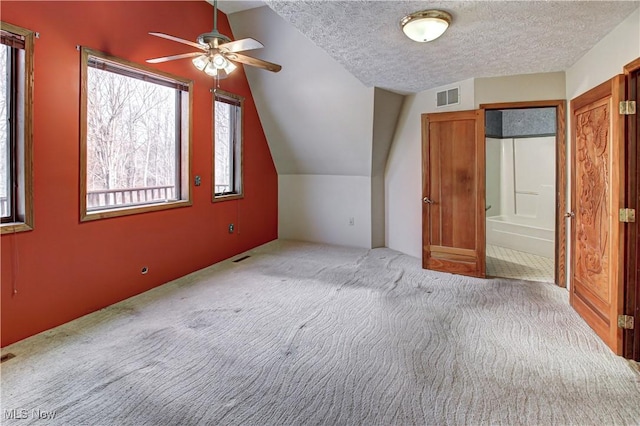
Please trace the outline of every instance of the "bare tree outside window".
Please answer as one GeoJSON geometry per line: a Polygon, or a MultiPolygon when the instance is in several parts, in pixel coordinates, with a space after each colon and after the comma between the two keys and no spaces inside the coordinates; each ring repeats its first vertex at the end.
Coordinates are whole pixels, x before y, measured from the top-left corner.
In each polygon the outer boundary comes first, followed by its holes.
{"type": "Polygon", "coordinates": [[[180,143],[183,126],[182,107],[182,96],[184,89],[181,85],[111,61],[90,56],[87,62],[86,117],[86,211],[124,208],[132,206],[176,201],[180,199],[181,148],[180,143]]]}
{"type": "Polygon", "coordinates": [[[223,102],[215,101],[215,151],[214,155],[215,161],[215,193],[229,193],[231,189],[231,163],[232,133],[230,128],[231,122],[231,105],[223,102]]]}

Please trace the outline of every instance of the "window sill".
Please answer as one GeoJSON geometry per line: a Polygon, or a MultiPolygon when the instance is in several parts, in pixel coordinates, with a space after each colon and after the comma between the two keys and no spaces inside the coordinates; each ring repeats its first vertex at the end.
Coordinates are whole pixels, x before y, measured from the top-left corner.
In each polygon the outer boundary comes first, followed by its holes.
{"type": "Polygon", "coordinates": [[[226,195],[214,195],[212,201],[213,202],[220,202],[234,200],[242,199],[244,198],[244,194],[228,194],[226,195]]]}
{"type": "Polygon", "coordinates": [[[114,209],[98,210],[87,212],[81,212],[81,222],[105,219],[124,216],[139,214],[157,211],[167,210],[177,208],[188,207],[192,205],[192,200],[182,200],[176,202],[153,204],[147,205],[126,207],[114,209]]]}
{"type": "Polygon", "coordinates": [[[4,235],[5,234],[13,234],[22,232],[31,231],[34,229],[33,226],[23,222],[13,222],[9,223],[4,223],[0,225],[0,230],[1,230],[0,234],[4,235]]]}

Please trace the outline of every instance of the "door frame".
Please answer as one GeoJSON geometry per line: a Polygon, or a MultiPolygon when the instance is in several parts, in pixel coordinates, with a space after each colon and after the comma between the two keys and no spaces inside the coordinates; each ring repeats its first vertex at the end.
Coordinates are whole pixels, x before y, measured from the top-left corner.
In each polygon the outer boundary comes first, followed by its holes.
{"type": "MultiPolygon", "coordinates": [[[[623,347],[623,354],[625,358],[640,361],[640,324],[640,276],[640,263],[637,258],[640,253],[640,234],[637,229],[637,222],[626,224],[624,233],[626,242],[625,253],[625,277],[624,300],[624,313],[635,317],[635,330],[624,330],[623,347]]],[[[625,147],[626,164],[625,189],[626,207],[638,210],[638,183],[640,179],[640,151],[637,147],[637,143],[640,142],[640,126],[638,126],[638,111],[635,115],[627,116],[626,124],[625,147]]],[[[623,67],[626,83],[626,100],[633,100],[637,103],[640,95],[637,91],[640,68],[640,57],[623,67]]]]}
{"type": "Polygon", "coordinates": [[[513,102],[479,104],[480,109],[488,110],[541,108],[552,107],[556,107],[556,189],[555,238],[555,270],[554,283],[560,287],[566,287],[567,283],[566,255],[567,251],[567,228],[565,214],[567,211],[566,205],[567,193],[567,147],[566,124],[566,100],[544,100],[542,101],[535,101],[513,102]]]}

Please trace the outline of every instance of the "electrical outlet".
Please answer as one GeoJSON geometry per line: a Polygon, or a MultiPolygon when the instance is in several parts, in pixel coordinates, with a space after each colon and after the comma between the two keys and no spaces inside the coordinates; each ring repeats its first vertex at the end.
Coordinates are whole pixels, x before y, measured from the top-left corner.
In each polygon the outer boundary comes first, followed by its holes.
{"type": "Polygon", "coordinates": [[[232,222],[230,225],[229,223],[228,230],[231,235],[233,233],[235,228],[234,229],[234,225],[232,222]]]}
{"type": "Polygon", "coordinates": [[[200,186],[201,184],[201,178],[198,174],[196,177],[195,175],[195,186],[200,186]]]}
{"type": "Polygon", "coordinates": [[[349,221],[348,222],[349,226],[354,226],[355,224],[355,218],[353,217],[349,217],[349,221]]]}

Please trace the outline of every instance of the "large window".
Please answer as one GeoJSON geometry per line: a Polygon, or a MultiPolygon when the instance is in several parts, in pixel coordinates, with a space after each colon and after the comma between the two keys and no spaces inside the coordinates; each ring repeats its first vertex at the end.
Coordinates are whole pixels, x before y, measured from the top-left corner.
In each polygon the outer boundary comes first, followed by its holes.
{"type": "Polygon", "coordinates": [[[214,96],[214,126],[215,130],[214,151],[214,201],[226,200],[243,197],[242,178],[242,126],[243,98],[239,96],[216,89],[214,96]]]}
{"type": "Polygon", "coordinates": [[[33,229],[32,186],[32,116],[33,94],[33,62],[34,32],[3,22],[0,25],[0,72],[2,76],[0,80],[0,111],[2,118],[0,125],[0,212],[2,233],[24,231],[33,229]]]}
{"type": "Polygon", "coordinates": [[[191,81],[160,72],[88,49],[82,48],[83,66],[82,108],[83,124],[82,132],[81,213],[83,221],[183,206],[191,204],[189,184],[190,104],[191,81]]]}

